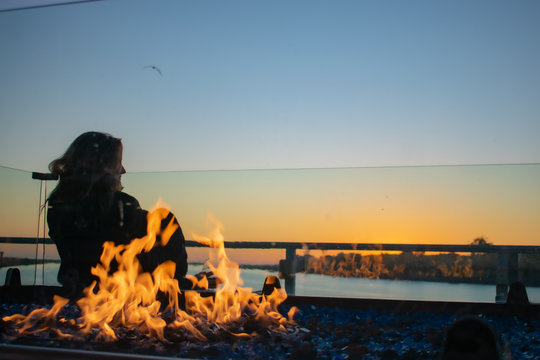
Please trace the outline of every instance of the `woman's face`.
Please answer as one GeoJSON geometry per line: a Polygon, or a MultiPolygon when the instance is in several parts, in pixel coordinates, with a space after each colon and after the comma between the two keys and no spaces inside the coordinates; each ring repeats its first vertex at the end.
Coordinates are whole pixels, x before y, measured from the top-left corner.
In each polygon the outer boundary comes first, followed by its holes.
{"type": "Polygon", "coordinates": [[[121,143],[119,147],[118,146],[117,162],[115,172],[115,174],[120,176],[125,173],[126,173],[126,171],[122,164],[123,150],[123,146],[121,143]]]}

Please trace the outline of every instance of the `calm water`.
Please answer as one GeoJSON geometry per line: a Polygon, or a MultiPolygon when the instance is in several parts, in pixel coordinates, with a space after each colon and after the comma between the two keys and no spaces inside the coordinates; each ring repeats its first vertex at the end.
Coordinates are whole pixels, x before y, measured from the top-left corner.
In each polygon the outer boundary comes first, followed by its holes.
{"type": "MultiPolygon", "coordinates": [[[[388,280],[360,279],[337,278],[312,274],[297,274],[296,287],[296,295],[367,298],[417,300],[459,301],[474,302],[494,302],[495,296],[495,285],[485,285],[458,283],[449,283],[418,281],[388,280]]],[[[278,274],[269,271],[261,270],[242,270],[242,277],[245,287],[249,287],[255,290],[261,290],[265,276],[278,274]]],[[[56,278],[59,264],[44,264],[45,285],[58,285],[56,278]]],[[[23,285],[34,285],[34,265],[20,266],[23,285]]],[[[530,302],[540,303],[540,287],[529,287],[527,289],[530,302]]],[[[202,270],[202,265],[190,265],[189,274],[196,274],[202,270]]],[[[37,284],[43,284],[43,274],[41,266],[38,265],[37,284]]],[[[3,285],[7,268],[0,268],[0,280],[3,285]]]]}

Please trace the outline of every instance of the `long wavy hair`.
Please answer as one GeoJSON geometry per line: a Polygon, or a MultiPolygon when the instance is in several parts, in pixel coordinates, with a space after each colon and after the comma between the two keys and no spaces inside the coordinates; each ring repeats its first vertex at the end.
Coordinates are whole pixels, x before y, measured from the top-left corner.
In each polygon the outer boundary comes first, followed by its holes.
{"type": "Polygon", "coordinates": [[[68,148],[64,155],[49,164],[49,170],[53,173],[58,174],[60,179],[58,184],[49,197],[50,202],[57,203],[70,203],[82,201],[92,198],[103,212],[109,205],[115,192],[122,189],[120,175],[126,171],[122,166],[122,143],[120,139],[105,133],[97,132],[86,132],[77,137],[68,148]]]}

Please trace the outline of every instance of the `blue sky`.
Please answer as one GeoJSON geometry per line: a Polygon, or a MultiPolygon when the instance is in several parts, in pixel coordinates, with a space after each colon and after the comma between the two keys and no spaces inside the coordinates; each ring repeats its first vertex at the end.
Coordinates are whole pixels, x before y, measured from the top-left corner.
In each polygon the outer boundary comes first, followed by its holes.
{"type": "Polygon", "coordinates": [[[103,130],[123,139],[125,164],[127,171],[329,167],[540,162],[540,3],[536,1],[271,1],[108,1],[0,13],[0,165],[28,170],[45,170],[50,161],[60,155],[77,135],[88,130],[103,130]],[[159,66],[161,76],[147,65],[159,66]]]}

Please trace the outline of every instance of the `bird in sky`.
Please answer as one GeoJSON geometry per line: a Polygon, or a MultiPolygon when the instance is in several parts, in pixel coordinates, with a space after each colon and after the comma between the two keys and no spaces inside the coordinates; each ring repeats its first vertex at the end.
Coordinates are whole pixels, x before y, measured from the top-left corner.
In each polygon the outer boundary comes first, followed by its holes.
{"type": "Polygon", "coordinates": [[[145,66],[144,69],[145,69],[149,68],[154,70],[158,72],[160,76],[163,76],[161,71],[158,67],[151,65],[147,65],[149,66],[145,66]]]}

